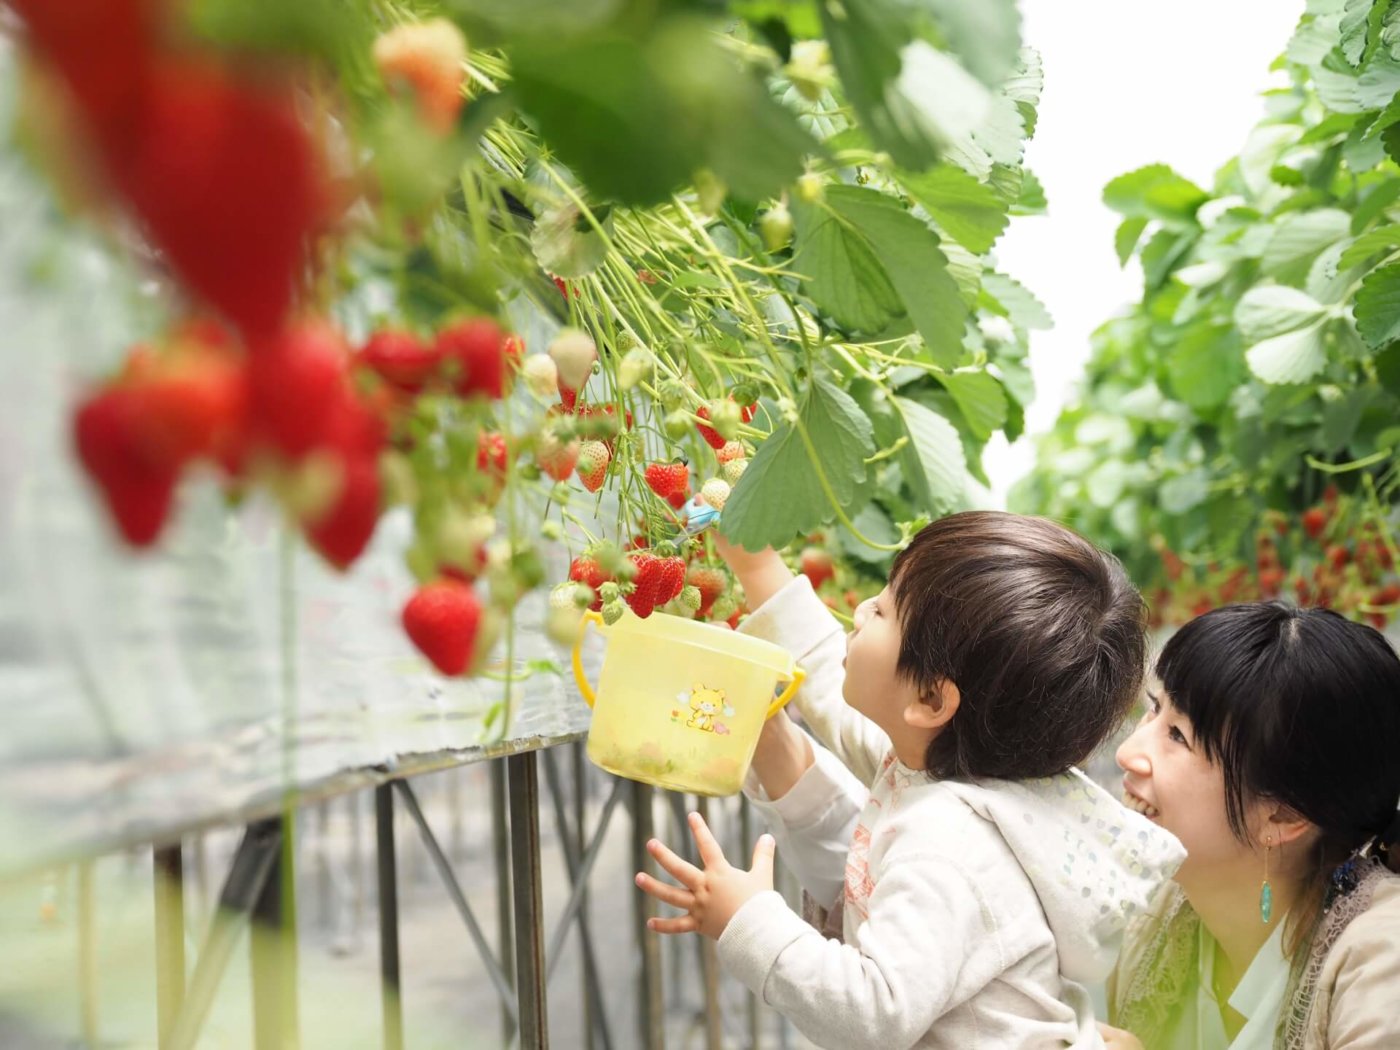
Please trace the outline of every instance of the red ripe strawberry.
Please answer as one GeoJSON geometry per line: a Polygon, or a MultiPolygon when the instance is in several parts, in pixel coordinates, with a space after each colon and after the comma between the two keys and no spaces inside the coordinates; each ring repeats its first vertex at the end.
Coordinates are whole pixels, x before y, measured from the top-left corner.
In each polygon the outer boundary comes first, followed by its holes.
{"type": "Polygon", "coordinates": [[[687,577],[689,583],[697,587],[701,595],[701,605],[698,616],[702,617],[707,616],[714,602],[726,589],[728,581],[724,572],[717,568],[702,566],[692,566],[687,577]]]}
{"type": "Polygon", "coordinates": [[[646,619],[651,613],[657,603],[657,591],[658,575],[656,567],[657,557],[645,550],[640,550],[627,556],[635,569],[633,580],[633,590],[625,596],[626,602],[637,616],[646,619]]]}
{"type": "Polygon", "coordinates": [[[440,579],[418,588],[402,610],[402,622],[410,639],[441,673],[451,676],[459,675],[467,670],[474,648],[482,612],[480,604],[472,588],[456,580],[440,579]]]}
{"type": "Polygon", "coordinates": [[[59,71],[99,137],[117,133],[139,108],[153,56],[157,7],[153,0],[68,0],[60,4],[50,0],[9,0],[26,24],[30,38],[59,71]]]}
{"type": "Polygon", "coordinates": [[[454,388],[463,397],[479,395],[498,400],[509,391],[521,346],[520,340],[504,333],[496,323],[486,318],[473,318],[448,326],[437,335],[436,348],[446,368],[455,369],[454,388]]]}
{"type": "Polygon", "coordinates": [[[566,481],[574,470],[578,460],[581,446],[579,440],[570,438],[567,442],[561,440],[553,431],[547,429],[541,434],[536,447],[536,460],[541,470],[556,481],[566,481]]]}
{"type": "Polygon", "coordinates": [[[1325,488],[1322,495],[1323,502],[1328,508],[1335,507],[1339,497],[1339,491],[1336,485],[1329,483],[1325,488]]]}
{"type": "MultiPolygon", "coordinates": [[[[697,424],[697,428],[703,439],[715,450],[721,450],[729,442],[712,428],[703,424],[697,424]]],[[[696,415],[703,419],[710,420],[710,414],[707,406],[701,405],[696,409],[696,415]]]]}
{"type": "Polygon", "coordinates": [[[148,234],[186,285],[233,321],[249,339],[268,337],[283,324],[304,268],[306,245],[326,213],[328,196],[310,136],[297,116],[291,89],[256,89],[234,79],[210,61],[163,60],[153,67],[138,119],[107,139],[104,151],[113,183],[131,204],[148,234]]]}
{"type": "Polygon", "coordinates": [[[1350,553],[1345,546],[1338,544],[1334,544],[1327,549],[1326,554],[1327,561],[1334,569],[1339,570],[1343,569],[1350,560],[1350,553]]]}
{"type": "Polygon", "coordinates": [[[1285,575],[1282,569],[1276,566],[1263,568],[1259,573],[1258,579],[1261,595],[1265,598],[1272,598],[1278,596],[1284,581],[1285,575]]]}
{"type": "Polygon", "coordinates": [[[1372,604],[1386,606],[1400,603],[1400,584],[1391,583],[1381,587],[1375,594],[1372,604]]]}
{"type": "Polygon", "coordinates": [[[674,556],[655,558],[656,586],[656,604],[660,605],[671,601],[678,597],[685,586],[686,566],[682,558],[674,556]]]}
{"type": "Polygon", "coordinates": [[[503,482],[508,471],[508,446],[505,438],[501,433],[493,431],[485,431],[479,434],[476,459],[477,469],[497,482],[503,482]]]}
{"type": "Polygon", "coordinates": [[[653,463],[647,466],[644,473],[646,483],[657,496],[667,499],[676,494],[685,494],[689,488],[689,470],[685,463],[674,462],[670,463],[653,463]]]}
{"type": "Polygon", "coordinates": [[[814,590],[818,589],[825,582],[834,577],[835,571],[832,558],[826,551],[813,547],[808,547],[803,550],[800,556],[800,569],[808,578],[814,590]]]}
{"type": "Polygon", "coordinates": [[[297,459],[324,442],[329,426],[347,394],[346,376],[347,350],[341,335],[328,324],[311,322],[290,328],[274,340],[258,347],[251,358],[250,369],[253,426],[256,432],[289,458],[297,459]]]}
{"type": "Polygon", "coordinates": [[[245,363],[232,354],[216,350],[187,349],[143,368],[144,377],[126,383],[139,407],[138,429],[141,442],[150,461],[177,468],[198,457],[224,459],[241,440],[248,408],[248,378],[245,363]]]}
{"type": "Polygon", "coordinates": [[[613,579],[592,557],[585,555],[575,558],[571,563],[568,578],[572,581],[585,583],[595,591],[595,598],[590,607],[594,612],[602,609],[603,600],[599,592],[603,584],[613,579]]]}
{"type": "Polygon", "coordinates": [[[1366,613],[1366,621],[1373,627],[1378,630],[1384,630],[1388,622],[1388,618],[1385,613],[1373,612],[1366,613]]]}
{"type": "Polygon", "coordinates": [[[689,500],[689,496],[688,492],[674,492],[665,498],[667,502],[673,509],[679,510],[684,507],[689,500]]]}
{"type": "Polygon", "coordinates": [[[442,359],[440,347],[436,342],[429,344],[411,332],[399,329],[383,329],[373,334],[358,354],[360,360],[394,388],[409,394],[419,393],[437,375],[442,359]]]}
{"type": "Polygon", "coordinates": [[[102,491],[109,509],[123,537],[133,546],[148,546],[157,538],[169,514],[178,470],[167,464],[152,463],[139,436],[140,404],[129,388],[115,387],[97,394],[80,407],[74,419],[74,438],[80,462],[102,491]]]}
{"type": "Polygon", "coordinates": [[[576,466],[578,476],[586,489],[591,492],[597,492],[603,484],[611,457],[606,445],[599,441],[586,441],[581,444],[576,466]]]}
{"type": "Polygon", "coordinates": [[[1328,517],[1327,512],[1320,507],[1312,507],[1303,513],[1301,520],[1305,531],[1311,539],[1316,540],[1320,538],[1326,528],[1328,517]]]}
{"type": "Polygon", "coordinates": [[[381,493],[380,479],[376,460],[364,458],[348,458],[341,463],[342,475],[339,494],[326,511],[306,527],[307,540],[333,567],[344,571],[358,558],[371,539],[379,518],[381,493]]]}
{"type": "Polygon", "coordinates": [[[575,411],[579,392],[575,389],[566,385],[560,380],[557,385],[561,403],[565,410],[571,413],[575,411]]]}
{"type": "Polygon", "coordinates": [[[424,123],[441,136],[450,132],[465,100],[462,91],[466,78],[467,44],[461,30],[445,18],[435,18],[424,22],[400,25],[381,34],[373,45],[373,58],[382,78],[392,90],[405,83],[415,97],[424,123]]]}

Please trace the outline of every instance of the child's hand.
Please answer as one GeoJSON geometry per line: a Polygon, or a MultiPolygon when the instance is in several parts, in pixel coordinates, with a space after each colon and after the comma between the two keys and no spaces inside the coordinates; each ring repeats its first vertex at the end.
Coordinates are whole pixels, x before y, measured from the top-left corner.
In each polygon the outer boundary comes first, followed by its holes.
{"type": "Polygon", "coordinates": [[[646,893],[687,913],[678,917],[648,919],[648,928],[661,933],[697,932],[717,940],[732,917],[746,901],[759,893],[773,888],[774,839],[769,835],[761,835],[755,847],[752,869],[747,871],[729,865],[718,843],[699,814],[691,813],[688,820],[705,870],[699,870],[653,838],[646,847],[660,865],[680,882],[682,886],[674,886],[642,873],[636,875],[637,885],[646,893]]]}
{"type": "Polygon", "coordinates": [[[1098,1028],[1108,1050],[1143,1050],[1143,1044],[1130,1032],[1110,1026],[1100,1022],[1098,1028]]]}
{"type": "Polygon", "coordinates": [[[716,552],[728,566],[743,589],[750,609],[756,610],[774,594],[783,588],[793,577],[780,555],[771,547],[754,554],[740,546],[729,542],[716,530],[712,534],[716,552]]]}

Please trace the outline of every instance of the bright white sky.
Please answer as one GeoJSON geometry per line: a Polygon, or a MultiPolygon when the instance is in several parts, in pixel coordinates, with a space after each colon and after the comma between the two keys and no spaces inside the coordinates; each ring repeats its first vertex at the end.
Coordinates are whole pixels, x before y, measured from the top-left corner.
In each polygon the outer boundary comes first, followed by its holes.
{"type": "MultiPolygon", "coordinates": [[[[1043,54],[1045,85],[1036,133],[1026,158],[1047,189],[1049,216],[1014,219],[997,248],[1000,268],[1031,288],[1048,307],[1057,324],[1053,331],[1033,334],[1031,364],[1039,393],[1026,419],[1030,433],[1047,431],[1077,384],[1089,352],[1089,333],[1141,291],[1136,261],[1120,271],[1111,242],[1118,220],[1099,200],[1103,185],[1117,175],[1152,162],[1165,162],[1208,189],[1216,169],[1234,154],[1263,113],[1262,91],[1278,82],[1267,68],[1283,49],[1304,8],[1302,0],[1021,0],[1024,41],[1043,54]]],[[[1031,443],[1024,438],[1009,448],[1001,438],[989,447],[984,460],[996,505],[1003,506],[1007,490],[1034,464],[1031,443]]]]}

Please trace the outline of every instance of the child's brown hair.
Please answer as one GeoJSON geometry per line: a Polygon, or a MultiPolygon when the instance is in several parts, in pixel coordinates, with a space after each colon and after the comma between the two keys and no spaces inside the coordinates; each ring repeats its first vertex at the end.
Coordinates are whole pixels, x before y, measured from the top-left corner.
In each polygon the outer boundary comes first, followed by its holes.
{"type": "Polygon", "coordinates": [[[1123,722],[1140,689],[1146,661],[1146,609],[1117,560],[1072,531],[1046,519],[996,512],[968,512],[947,516],[922,529],[894,561],[890,582],[903,633],[897,671],[923,688],[951,681],[962,695],[957,713],[928,746],[924,768],[939,779],[988,777],[1021,779],[1057,774],[1084,760],[1123,722]]]}

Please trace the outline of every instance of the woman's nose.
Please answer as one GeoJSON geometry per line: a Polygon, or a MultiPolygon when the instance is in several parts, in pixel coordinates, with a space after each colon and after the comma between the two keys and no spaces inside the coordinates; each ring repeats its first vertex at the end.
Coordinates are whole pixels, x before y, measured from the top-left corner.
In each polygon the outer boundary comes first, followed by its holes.
{"type": "Polygon", "coordinates": [[[1152,771],[1151,762],[1142,743],[1143,726],[1138,726],[1133,732],[1117,749],[1115,757],[1118,766],[1125,771],[1144,776],[1150,776],[1152,771]]]}

